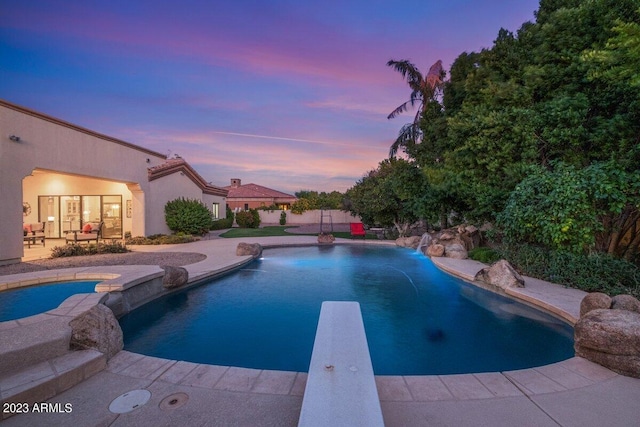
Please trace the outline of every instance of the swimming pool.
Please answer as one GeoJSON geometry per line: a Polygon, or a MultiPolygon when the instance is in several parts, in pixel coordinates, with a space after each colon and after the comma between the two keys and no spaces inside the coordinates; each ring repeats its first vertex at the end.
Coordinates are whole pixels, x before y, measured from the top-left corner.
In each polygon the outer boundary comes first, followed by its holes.
{"type": "Polygon", "coordinates": [[[0,321],[5,321],[17,319],[41,313],[58,307],[64,300],[73,295],[79,293],[89,293],[94,292],[95,286],[101,281],[74,281],[70,282],[62,282],[11,289],[0,292],[0,321]]]}
{"type": "Polygon", "coordinates": [[[451,374],[510,370],[538,366],[573,357],[572,328],[549,315],[476,287],[442,272],[428,258],[407,249],[365,245],[333,245],[265,250],[263,257],[235,273],[196,288],[155,300],[121,318],[120,323],[124,331],[125,349],[152,356],[210,364],[306,372],[309,365],[321,303],[325,300],[354,300],[360,303],[374,370],[377,375],[406,375],[451,374]]]}

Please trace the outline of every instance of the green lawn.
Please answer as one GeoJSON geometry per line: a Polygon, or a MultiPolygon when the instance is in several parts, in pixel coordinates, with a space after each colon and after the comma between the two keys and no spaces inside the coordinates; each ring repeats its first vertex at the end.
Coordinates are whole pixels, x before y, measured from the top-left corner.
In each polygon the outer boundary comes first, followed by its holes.
{"type": "MultiPolygon", "coordinates": [[[[303,234],[298,234],[288,233],[283,230],[296,227],[286,226],[266,226],[266,227],[254,229],[255,228],[234,228],[222,234],[221,237],[228,238],[245,238],[258,237],[281,236],[286,236],[305,235],[303,234]]],[[[351,237],[350,232],[333,232],[334,237],[350,239],[351,237]]],[[[376,235],[367,234],[366,239],[377,239],[376,235]]],[[[317,235],[317,233],[310,233],[306,235],[317,235]]]]}
{"type": "Polygon", "coordinates": [[[222,234],[221,233],[221,237],[229,238],[250,237],[258,237],[281,236],[293,236],[294,234],[283,231],[288,228],[296,228],[289,226],[267,226],[262,228],[234,228],[222,234]]]}

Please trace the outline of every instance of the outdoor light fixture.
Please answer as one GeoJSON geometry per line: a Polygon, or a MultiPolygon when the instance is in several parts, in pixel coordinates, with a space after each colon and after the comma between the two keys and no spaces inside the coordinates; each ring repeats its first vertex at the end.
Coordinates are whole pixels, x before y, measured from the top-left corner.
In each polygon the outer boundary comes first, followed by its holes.
{"type": "Polygon", "coordinates": [[[20,142],[20,140],[21,140],[19,136],[14,135],[10,135],[9,138],[11,141],[16,142],[20,142]]]}

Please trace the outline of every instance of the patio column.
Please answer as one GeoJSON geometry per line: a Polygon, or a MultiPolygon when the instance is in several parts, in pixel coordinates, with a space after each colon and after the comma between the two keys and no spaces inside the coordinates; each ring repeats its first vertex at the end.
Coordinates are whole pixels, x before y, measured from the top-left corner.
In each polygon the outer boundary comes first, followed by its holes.
{"type": "Polygon", "coordinates": [[[132,195],[132,207],[131,211],[132,229],[131,228],[132,237],[141,236],[146,236],[146,225],[145,220],[146,216],[145,195],[139,184],[128,184],[127,186],[132,195]]]}

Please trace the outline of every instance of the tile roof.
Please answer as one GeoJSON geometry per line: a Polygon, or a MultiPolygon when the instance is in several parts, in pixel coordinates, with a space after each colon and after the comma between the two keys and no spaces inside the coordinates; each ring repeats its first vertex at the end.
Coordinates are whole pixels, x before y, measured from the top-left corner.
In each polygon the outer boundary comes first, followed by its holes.
{"type": "Polygon", "coordinates": [[[227,197],[228,191],[224,188],[218,187],[210,184],[206,181],[182,158],[175,158],[169,159],[164,163],[153,167],[148,168],[148,176],[149,182],[159,178],[170,175],[177,172],[181,172],[191,179],[194,183],[200,187],[205,194],[227,197]]]}
{"type": "Polygon", "coordinates": [[[223,188],[229,191],[228,195],[228,199],[237,198],[269,198],[286,199],[297,200],[295,196],[288,194],[262,186],[252,183],[236,186],[227,186],[223,188]]]}

